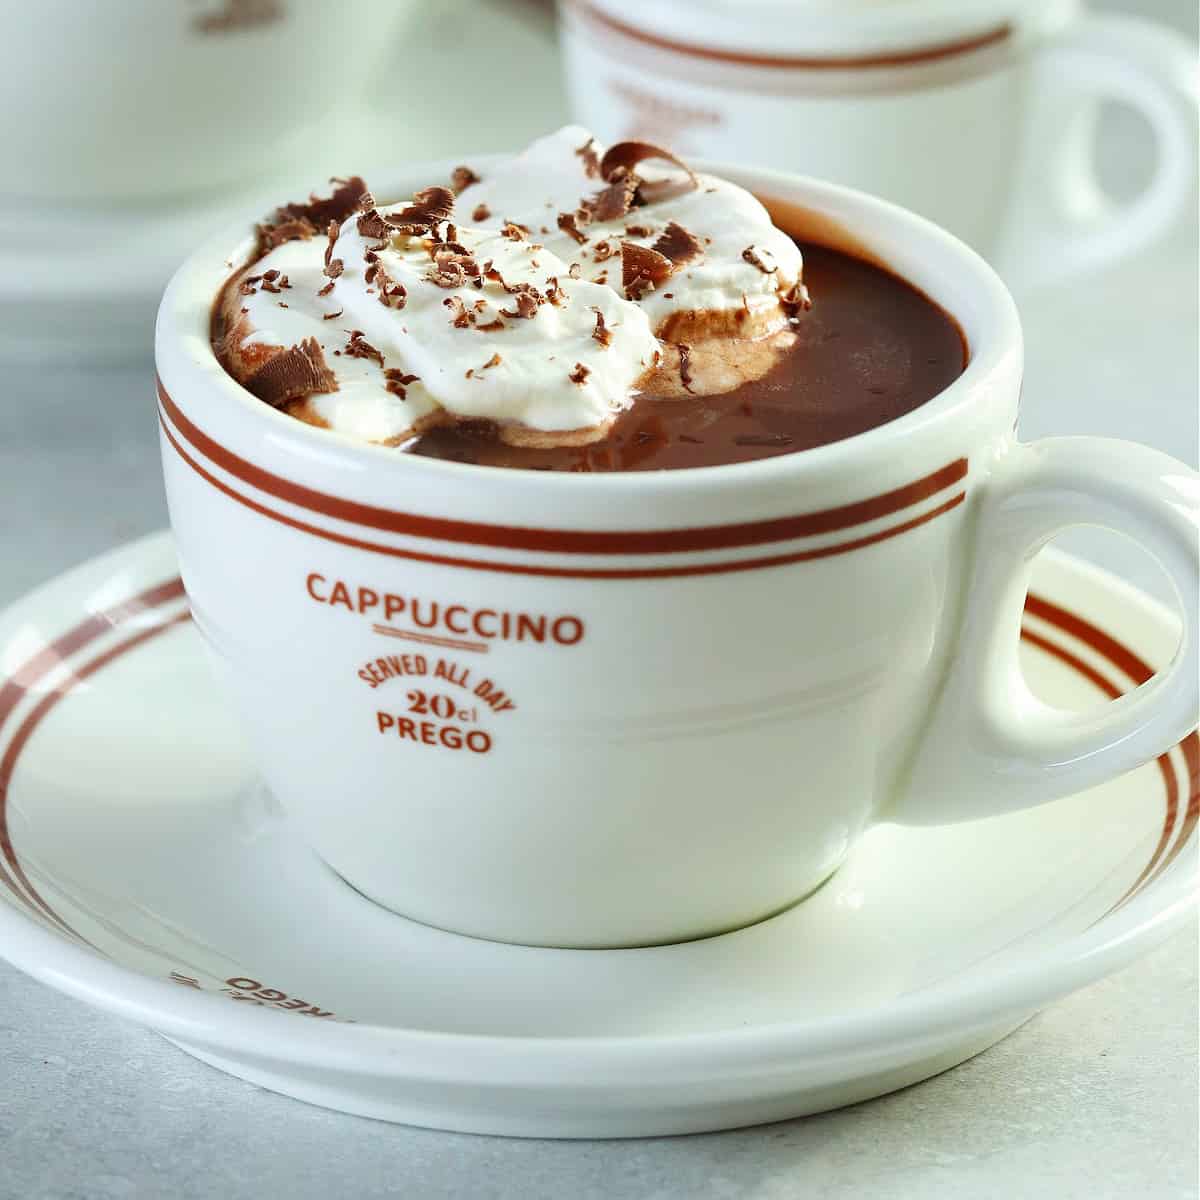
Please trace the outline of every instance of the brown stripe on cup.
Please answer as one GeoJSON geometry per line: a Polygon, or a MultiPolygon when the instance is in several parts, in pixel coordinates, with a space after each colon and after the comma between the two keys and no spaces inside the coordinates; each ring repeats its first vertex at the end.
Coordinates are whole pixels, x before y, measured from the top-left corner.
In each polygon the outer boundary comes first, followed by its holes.
{"type": "MultiPolygon", "coordinates": [[[[385,532],[447,542],[560,554],[603,555],[653,555],[743,548],[839,532],[890,516],[934,497],[967,477],[969,463],[964,456],[913,482],[862,501],[790,517],[732,524],[651,530],[560,530],[451,520],[371,506],[320,492],[274,474],[236,455],[202,431],[180,410],[159,380],[158,393],[162,410],[177,434],[222,471],[272,497],[329,518],[385,532]]],[[[197,466],[167,429],[171,442],[191,465],[197,466]]],[[[604,578],[610,575],[593,573],[585,577],[604,578]]],[[[637,577],[623,573],[611,577],[637,577]]]]}
{"type": "Polygon", "coordinates": [[[892,68],[924,65],[972,53],[998,45],[1008,40],[1014,33],[1012,25],[1005,23],[968,36],[909,49],[845,55],[775,55],[745,52],[681,41],[632,25],[615,17],[590,0],[573,0],[572,7],[589,21],[631,40],[682,56],[733,65],[778,70],[850,70],[892,68]]]}

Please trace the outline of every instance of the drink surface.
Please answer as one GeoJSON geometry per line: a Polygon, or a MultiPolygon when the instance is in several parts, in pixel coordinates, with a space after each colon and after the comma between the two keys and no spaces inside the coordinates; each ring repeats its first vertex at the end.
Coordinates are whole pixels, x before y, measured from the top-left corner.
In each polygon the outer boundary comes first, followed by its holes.
{"type": "Polygon", "coordinates": [[[640,396],[617,420],[605,440],[581,447],[534,448],[510,446],[498,440],[487,424],[436,428],[415,438],[406,452],[479,465],[582,473],[689,468],[753,461],[812,448],[851,437],[902,416],[941,393],[965,369],[966,349],[958,324],[932,301],[886,270],[832,249],[801,242],[805,279],[814,305],[794,318],[795,344],[767,374],[723,394],[691,398],[640,396]]]}

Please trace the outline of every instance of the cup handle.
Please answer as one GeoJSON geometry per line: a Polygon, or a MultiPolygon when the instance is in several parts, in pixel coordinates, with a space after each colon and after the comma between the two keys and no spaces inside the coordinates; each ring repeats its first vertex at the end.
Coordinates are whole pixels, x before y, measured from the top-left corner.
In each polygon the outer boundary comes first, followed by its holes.
{"type": "Polygon", "coordinates": [[[1134,17],[1086,14],[1040,48],[1032,60],[1033,84],[1021,182],[1006,227],[1006,239],[998,255],[1006,276],[1018,289],[1033,289],[1135,254],[1166,232],[1182,217],[1192,195],[1198,164],[1196,56],[1185,37],[1152,22],[1134,17]],[[1141,193],[1129,203],[1115,203],[1099,184],[1092,161],[1099,101],[1115,101],[1136,110],[1147,120],[1158,151],[1154,175],[1141,193]]]}
{"type": "Polygon", "coordinates": [[[1197,644],[1200,616],[1200,476],[1169,456],[1139,445],[1101,438],[1057,438],[1015,447],[1002,458],[983,488],[973,543],[977,549],[956,653],[927,731],[891,819],[916,824],[972,819],[1029,807],[1093,786],[1154,759],[1196,727],[1200,701],[1197,644]],[[1030,692],[1017,661],[1020,628],[1032,562],[1039,550],[1065,528],[1086,524],[1103,526],[1133,538],[1155,558],[1171,580],[1182,615],[1182,637],[1171,664],[1134,691],[1108,704],[1100,715],[1071,713],[1045,704],[1030,692]]]}

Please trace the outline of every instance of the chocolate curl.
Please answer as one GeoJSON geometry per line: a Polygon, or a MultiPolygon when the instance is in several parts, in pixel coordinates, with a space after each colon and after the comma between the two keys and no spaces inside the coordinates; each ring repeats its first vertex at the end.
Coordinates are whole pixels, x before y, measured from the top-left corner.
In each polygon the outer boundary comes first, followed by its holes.
{"type": "Polygon", "coordinates": [[[386,271],[381,263],[375,263],[374,267],[376,273],[374,278],[378,291],[378,299],[383,306],[399,310],[404,308],[407,302],[407,290],[404,285],[391,278],[386,271]]]}
{"type": "Polygon", "coordinates": [[[451,190],[444,187],[436,186],[423,189],[414,194],[412,204],[397,214],[392,214],[385,218],[388,225],[400,232],[410,234],[427,233],[439,222],[449,219],[453,211],[455,197],[451,190]]]}
{"type": "Polygon", "coordinates": [[[593,339],[597,341],[603,348],[607,348],[611,345],[612,339],[612,332],[607,328],[603,314],[601,310],[595,309],[596,320],[592,335],[593,339]]]}
{"type": "Polygon", "coordinates": [[[626,176],[637,180],[634,169],[643,162],[663,159],[684,171],[687,177],[683,180],[671,179],[645,182],[638,181],[635,198],[631,200],[631,206],[650,205],[696,190],[699,186],[699,180],[689,166],[671,152],[648,143],[637,141],[626,141],[611,146],[600,161],[600,171],[603,178],[611,184],[622,182],[626,176]]]}
{"type": "Polygon", "coordinates": [[[589,239],[577,228],[577,214],[564,212],[558,214],[557,221],[558,228],[569,236],[578,244],[585,244],[589,239]]]}
{"type": "Polygon", "coordinates": [[[273,408],[283,408],[288,402],[316,393],[327,393],[339,390],[336,378],[327,365],[320,345],[315,338],[310,337],[297,344],[276,354],[248,377],[243,384],[247,390],[273,408]]]}
{"type": "Polygon", "coordinates": [[[280,245],[291,240],[309,240],[318,229],[308,221],[297,218],[292,218],[277,224],[261,225],[256,228],[258,239],[256,253],[261,256],[280,245]]]}
{"type": "Polygon", "coordinates": [[[801,279],[797,279],[780,297],[781,304],[792,314],[811,309],[813,304],[809,291],[801,279]]]}
{"type": "Polygon", "coordinates": [[[402,399],[406,398],[407,386],[414,382],[418,381],[419,377],[414,374],[408,374],[398,369],[393,368],[384,370],[385,384],[386,390],[402,399]]]}
{"type": "Polygon", "coordinates": [[[531,319],[535,317],[541,304],[545,302],[545,297],[530,284],[519,284],[505,289],[514,295],[516,310],[506,309],[499,310],[499,316],[514,318],[531,319]]]}
{"type": "Polygon", "coordinates": [[[466,166],[457,166],[451,174],[451,186],[455,195],[461,194],[465,189],[479,181],[479,176],[466,166]]]}
{"type": "Polygon", "coordinates": [[[629,173],[617,179],[591,199],[583,201],[581,209],[592,221],[605,222],[616,220],[626,215],[634,205],[638,194],[639,182],[637,175],[629,173]]]}
{"type": "Polygon", "coordinates": [[[327,227],[329,221],[335,221],[340,225],[355,211],[362,197],[367,191],[365,181],[360,176],[353,176],[348,179],[333,178],[330,182],[338,185],[330,197],[323,199],[311,195],[308,203],[303,205],[289,204],[278,210],[283,215],[306,219],[319,229],[327,227]]]}
{"type": "Polygon", "coordinates": [[[582,159],[585,173],[588,177],[595,177],[600,175],[601,171],[600,159],[596,149],[595,137],[589,137],[586,143],[576,149],[574,153],[582,159]]]}
{"type": "Polygon", "coordinates": [[[702,244],[696,236],[676,222],[671,221],[653,245],[652,249],[671,260],[674,270],[701,256],[703,252],[702,244]]]}
{"type": "Polygon", "coordinates": [[[257,238],[256,255],[260,257],[275,247],[287,241],[300,239],[307,240],[332,222],[340,224],[354,212],[366,190],[365,182],[357,175],[348,179],[335,179],[330,181],[338,185],[330,197],[322,198],[311,196],[306,204],[288,204],[278,208],[271,219],[256,227],[257,238]]]}
{"type": "Polygon", "coordinates": [[[767,254],[769,258],[769,252],[760,249],[751,244],[742,253],[742,258],[765,274],[771,274],[778,270],[777,265],[771,265],[763,255],[767,254]]]}
{"type": "Polygon", "coordinates": [[[696,178],[690,167],[671,152],[653,144],[637,141],[624,141],[611,146],[600,161],[600,174],[608,182],[613,182],[620,171],[630,172],[642,162],[659,159],[669,162],[683,170],[694,182],[696,178]]]}
{"type": "Polygon", "coordinates": [[[384,358],[381,352],[370,343],[365,340],[361,330],[351,330],[348,343],[343,352],[347,357],[360,358],[375,361],[380,367],[384,367],[384,358]]]}
{"type": "Polygon", "coordinates": [[[357,231],[361,236],[374,240],[388,240],[393,232],[388,223],[375,207],[357,217],[356,225],[357,231]]]}
{"type": "Polygon", "coordinates": [[[637,300],[669,278],[674,268],[670,259],[656,250],[629,242],[622,242],[622,283],[627,298],[637,300]]]}

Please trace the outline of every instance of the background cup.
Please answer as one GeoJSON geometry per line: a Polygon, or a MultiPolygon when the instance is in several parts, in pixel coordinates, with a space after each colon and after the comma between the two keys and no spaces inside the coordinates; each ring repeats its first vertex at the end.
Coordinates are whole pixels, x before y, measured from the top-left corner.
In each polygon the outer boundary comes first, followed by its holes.
{"type": "MultiPolygon", "coordinates": [[[[590,477],[474,468],[361,445],[299,423],[259,403],[224,374],[207,341],[212,296],[252,243],[248,223],[196,251],[166,291],[156,330],[164,471],[182,572],[196,621],[232,691],[266,779],[317,853],[366,896],[419,921],[498,940],[586,947],[680,941],[753,922],[799,899],[833,872],[867,824],[881,818],[942,821],[978,817],[1049,800],[1136,766],[1177,741],[1197,720],[1196,476],[1170,458],[1134,445],[1087,438],[1019,445],[1013,436],[1023,367],[1020,327],[1008,292],[981,259],[936,226],[866,195],[776,172],[709,166],[769,200],[781,225],[883,260],[958,317],[972,346],[968,371],[939,397],[905,417],[849,440],[767,462],[675,472],[590,477]],[[1058,530],[1086,520],[1133,535],[1168,571],[1184,614],[1183,643],[1172,667],[1097,717],[1050,711],[1028,692],[1015,661],[1029,561],[1058,530]]],[[[380,197],[402,197],[452,168],[449,161],[370,180],[380,197]]]]}
{"type": "Polygon", "coordinates": [[[8,116],[0,127],[0,155],[5,163],[0,201],[77,204],[93,201],[147,201],[221,191],[301,161],[312,172],[336,168],[358,149],[353,115],[412,8],[411,0],[346,0],[335,6],[320,0],[109,0],[81,3],[76,0],[0,0],[0,26],[5,32],[5,69],[0,76],[0,103],[8,116]]]}
{"type": "Polygon", "coordinates": [[[917,0],[897,5],[740,3],[682,0],[559,0],[564,66],[575,117],[606,141],[639,136],[681,151],[785,168],[871,191],[919,212],[957,234],[1000,266],[1010,284],[1026,288],[1058,281],[1078,271],[1135,254],[1191,210],[1197,169],[1196,51],[1182,36],[1144,20],[1085,13],[1075,0],[1038,4],[1007,0],[962,4],[947,0],[917,0]],[[1097,118],[1105,102],[1131,108],[1145,120],[1157,152],[1151,178],[1134,198],[1118,205],[1100,186],[1092,158],[1097,118]]]}

